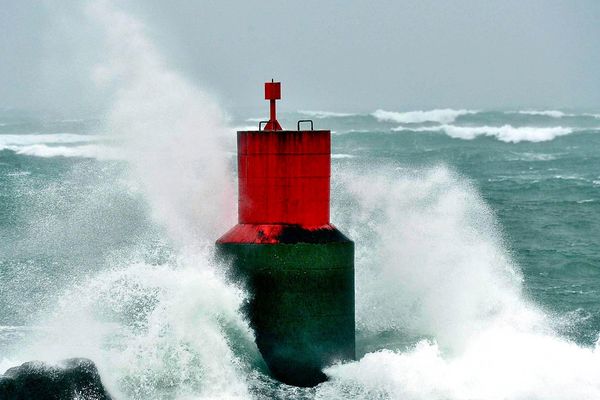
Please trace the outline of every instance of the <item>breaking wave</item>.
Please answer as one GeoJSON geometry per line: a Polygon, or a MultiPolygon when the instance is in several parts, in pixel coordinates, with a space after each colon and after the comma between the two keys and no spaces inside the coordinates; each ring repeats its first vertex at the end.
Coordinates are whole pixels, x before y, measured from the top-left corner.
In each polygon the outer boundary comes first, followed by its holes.
{"type": "Polygon", "coordinates": [[[445,124],[440,126],[412,128],[402,127],[393,128],[394,131],[435,132],[445,132],[449,137],[468,140],[472,140],[479,136],[489,136],[494,137],[503,142],[516,143],[524,141],[535,142],[540,142],[553,140],[557,137],[567,135],[577,131],[573,128],[567,127],[515,127],[511,125],[495,126],[463,126],[449,125],[445,124]]]}
{"type": "Polygon", "coordinates": [[[555,110],[546,110],[542,111],[530,110],[524,110],[522,111],[518,111],[518,114],[529,115],[542,116],[546,116],[554,118],[561,118],[567,116],[576,116],[576,114],[568,114],[561,111],[555,110]]]}
{"type": "Polygon", "coordinates": [[[579,113],[581,114],[573,113],[567,113],[562,111],[556,110],[523,110],[514,112],[516,111],[506,112],[509,114],[513,114],[515,113],[525,115],[541,116],[545,116],[553,118],[576,117],[589,117],[593,118],[600,119],[600,114],[588,113],[579,113]]]}
{"type": "Polygon", "coordinates": [[[357,115],[358,114],[346,113],[326,111],[319,111],[303,110],[299,110],[298,113],[301,114],[320,119],[325,118],[348,117],[357,115]]]}
{"type": "Polygon", "coordinates": [[[379,109],[372,113],[373,117],[380,121],[387,121],[399,123],[413,123],[436,122],[443,124],[454,122],[459,116],[478,113],[476,112],[478,111],[462,109],[458,110],[450,109],[437,109],[425,111],[394,112],[379,109]]]}
{"type": "Polygon", "coordinates": [[[600,398],[600,381],[598,373],[600,366],[600,350],[583,348],[550,334],[539,334],[516,327],[499,327],[485,331],[476,336],[461,355],[447,357],[435,342],[423,341],[407,352],[384,350],[368,354],[358,362],[330,368],[326,371],[332,379],[321,388],[319,399],[398,399],[417,400],[480,399],[492,400],[519,399],[585,400],[600,398]]]}
{"type": "Polygon", "coordinates": [[[106,137],[95,135],[88,135],[65,133],[57,133],[55,134],[8,134],[0,135],[0,151],[4,150],[8,150],[20,155],[40,157],[46,158],[57,157],[90,158],[101,160],[117,160],[123,158],[123,154],[118,148],[108,145],[94,143],[104,141],[106,137]]]}
{"type": "Polygon", "coordinates": [[[331,158],[334,159],[346,159],[355,158],[355,156],[350,154],[338,153],[339,154],[334,153],[332,155],[331,153],[331,158]]]}
{"type": "Polygon", "coordinates": [[[0,134],[0,150],[4,147],[12,145],[16,145],[20,146],[24,145],[47,144],[64,144],[75,143],[90,142],[99,140],[99,136],[67,133],[56,133],[54,134],[0,134]]]}
{"type": "Polygon", "coordinates": [[[86,158],[91,158],[99,160],[116,160],[123,159],[123,154],[118,148],[101,145],[62,146],[50,146],[43,144],[36,144],[27,146],[7,146],[2,149],[14,151],[17,154],[22,155],[40,157],[46,158],[59,157],[86,158]]]}
{"type": "MultiPolygon", "coordinates": [[[[357,242],[357,325],[362,331],[377,334],[396,332],[397,337],[416,337],[414,344],[391,346],[365,354],[359,361],[331,367],[325,370],[331,380],[320,386],[317,395],[318,399],[487,399],[588,399],[600,397],[600,349],[579,346],[555,333],[561,323],[532,303],[523,292],[522,275],[506,247],[492,211],[468,182],[443,166],[423,171],[403,172],[383,169],[367,174],[355,171],[351,173],[340,172],[344,191],[349,191],[356,209],[341,219],[357,242]]],[[[342,208],[333,215],[345,215],[342,208]]]]}

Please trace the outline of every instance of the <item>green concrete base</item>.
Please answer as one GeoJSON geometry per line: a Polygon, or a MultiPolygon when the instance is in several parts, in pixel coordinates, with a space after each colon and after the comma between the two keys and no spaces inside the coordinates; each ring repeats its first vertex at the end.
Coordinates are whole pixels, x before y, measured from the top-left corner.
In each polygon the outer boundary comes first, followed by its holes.
{"type": "Polygon", "coordinates": [[[336,362],[355,359],[354,243],[347,239],[330,243],[258,244],[216,243],[219,254],[232,263],[232,278],[246,286],[252,296],[244,310],[255,332],[257,345],[273,376],[284,383],[299,386],[312,386],[324,381],[323,368],[336,362]]]}

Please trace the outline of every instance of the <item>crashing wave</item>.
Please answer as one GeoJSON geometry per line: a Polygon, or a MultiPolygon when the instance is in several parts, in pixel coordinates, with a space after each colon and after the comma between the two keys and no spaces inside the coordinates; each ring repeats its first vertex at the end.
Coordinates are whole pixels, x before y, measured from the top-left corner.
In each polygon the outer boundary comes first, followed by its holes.
{"type": "MultiPolygon", "coordinates": [[[[577,399],[600,398],[600,354],[597,349],[580,346],[556,334],[555,327],[558,322],[530,301],[524,292],[523,276],[506,247],[492,211],[470,183],[443,166],[419,172],[392,173],[388,168],[365,173],[343,169],[341,179],[357,205],[355,212],[347,214],[342,221],[352,231],[357,245],[357,326],[364,332],[380,333],[394,331],[426,335],[409,348],[388,348],[366,354],[359,361],[332,366],[325,371],[331,379],[318,387],[316,399],[343,398],[366,399],[577,399]]],[[[345,209],[348,203],[344,201],[333,205],[345,209]]]]}

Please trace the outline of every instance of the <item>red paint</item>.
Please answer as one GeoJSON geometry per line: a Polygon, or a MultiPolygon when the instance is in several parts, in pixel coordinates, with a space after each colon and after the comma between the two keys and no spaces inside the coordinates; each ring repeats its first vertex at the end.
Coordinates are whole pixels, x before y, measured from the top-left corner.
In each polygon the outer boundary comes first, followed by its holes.
{"type": "Polygon", "coordinates": [[[239,224],[295,224],[309,227],[329,224],[330,173],[330,131],[264,131],[262,132],[238,132],[238,164],[239,198],[238,204],[239,224]]]}

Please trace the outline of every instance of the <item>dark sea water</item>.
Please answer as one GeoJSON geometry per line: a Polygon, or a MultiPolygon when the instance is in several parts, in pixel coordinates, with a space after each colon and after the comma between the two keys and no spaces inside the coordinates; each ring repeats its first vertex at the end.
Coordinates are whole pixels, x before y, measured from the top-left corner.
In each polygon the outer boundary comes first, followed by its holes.
{"type": "Polygon", "coordinates": [[[156,123],[146,126],[126,125],[117,112],[110,120],[58,120],[12,111],[0,112],[0,371],[30,359],[53,361],[77,355],[94,359],[108,388],[120,399],[257,398],[550,399],[591,399],[600,397],[600,358],[595,347],[600,327],[600,114],[582,111],[499,111],[445,110],[395,112],[377,111],[360,115],[302,111],[283,115],[282,125],[292,127],[297,119],[312,118],[317,129],[332,129],[332,222],[357,242],[357,345],[360,361],[327,369],[330,381],[314,389],[296,389],[270,380],[253,345],[251,333],[237,309],[246,295],[224,279],[224,266],[213,261],[211,242],[235,222],[235,129],[255,125],[254,118],[236,118],[212,141],[211,122],[199,121],[184,128],[156,123]],[[121,130],[131,130],[137,139],[121,134],[121,130]]]}

